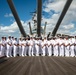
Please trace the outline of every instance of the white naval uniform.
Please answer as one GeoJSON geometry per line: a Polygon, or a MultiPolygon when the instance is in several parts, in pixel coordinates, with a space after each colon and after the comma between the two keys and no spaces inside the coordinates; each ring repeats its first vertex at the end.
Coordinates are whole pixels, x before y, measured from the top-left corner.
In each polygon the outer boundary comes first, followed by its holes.
{"type": "Polygon", "coordinates": [[[45,44],[43,40],[41,44],[42,48],[42,56],[45,56],[45,44]]]}
{"type": "Polygon", "coordinates": [[[39,55],[42,55],[42,47],[41,46],[42,40],[39,40],[39,55]]]}
{"type": "Polygon", "coordinates": [[[75,56],[76,58],[76,38],[75,40],[75,46],[74,44],[75,51],[74,49],[75,56]]]}
{"type": "Polygon", "coordinates": [[[31,56],[31,55],[34,56],[33,53],[33,40],[29,40],[28,45],[29,43],[29,50],[28,55],[31,56]]]}
{"type": "Polygon", "coordinates": [[[52,56],[52,41],[50,40],[48,40],[48,56],[52,56]]]}
{"type": "Polygon", "coordinates": [[[41,44],[42,48],[42,56],[45,56],[45,42],[43,40],[41,44]]]}
{"type": "Polygon", "coordinates": [[[54,50],[53,48],[54,52],[54,56],[58,56],[58,42],[56,38],[54,41],[54,50]]]}
{"type": "Polygon", "coordinates": [[[51,39],[52,49],[52,55],[54,55],[54,48],[55,40],[51,39]]]}
{"type": "Polygon", "coordinates": [[[35,44],[36,52],[36,56],[39,56],[39,40],[35,40],[35,44]]]}
{"type": "Polygon", "coordinates": [[[7,51],[6,56],[9,57],[9,56],[12,57],[12,43],[11,39],[7,39],[7,51]]]}
{"type": "Polygon", "coordinates": [[[29,40],[26,40],[26,42],[25,53],[27,55],[29,55],[29,40]]]}
{"type": "Polygon", "coordinates": [[[37,40],[33,39],[33,52],[32,50],[33,54],[31,55],[36,55],[36,51],[35,42],[37,40]]]}
{"type": "Polygon", "coordinates": [[[70,56],[73,57],[75,56],[74,49],[75,48],[74,45],[75,42],[72,38],[70,41],[70,56]]]}
{"type": "MultiPolygon", "coordinates": [[[[10,40],[12,41],[12,44],[11,49],[12,47],[12,52],[15,52],[13,51],[14,49],[14,39],[10,40]]],[[[12,53],[12,55],[13,55],[13,54],[12,53]]]]}
{"type": "Polygon", "coordinates": [[[14,43],[14,39],[11,39],[12,44],[11,49],[12,47],[12,51],[13,53],[14,43]]]}
{"type": "Polygon", "coordinates": [[[5,44],[6,46],[5,40],[1,40],[1,56],[4,56],[5,48],[5,44]]]}
{"type": "Polygon", "coordinates": [[[64,56],[64,40],[62,39],[60,39],[59,44],[59,56],[64,56]]]}
{"type": "Polygon", "coordinates": [[[5,48],[5,57],[7,53],[7,40],[5,40],[5,45],[6,43],[5,48]]]}
{"type": "Polygon", "coordinates": [[[1,40],[0,42],[0,56],[1,54],[1,40]]]}
{"type": "Polygon", "coordinates": [[[19,40],[19,56],[23,55],[22,54],[22,40],[19,40]]]}
{"type": "Polygon", "coordinates": [[[22,42],[22,54],[20,55],[24,56],[25,55],[26,56],[25,48],[26,44],[26,41],[24,39],[22,42]]]}
{"type": "Polygon", "coordinates": [[[48,55],[48,44],[47,39],[44,39],[45,49],[45,55],[48,55]]]}
{"type": "Polygon", "coordinates": [[[13,56],[16,57],[17,53],[17,41],[15,40],[13,40],[13,56]]]}
{"type": "Polygon", "coordinates": [[[68,57],[69,57],[70,45],[67,44],[69,44],[69,40],[64,40],[65,46],[65,56],[68,57]],[[67,47],[67,45],[68,45],[68,46],[67,47]]]}

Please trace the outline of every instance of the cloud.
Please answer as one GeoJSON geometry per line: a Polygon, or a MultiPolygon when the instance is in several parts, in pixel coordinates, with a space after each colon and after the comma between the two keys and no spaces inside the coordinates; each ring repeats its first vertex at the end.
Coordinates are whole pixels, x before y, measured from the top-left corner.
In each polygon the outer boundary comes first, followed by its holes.
{"type": "MultiPolygon", "coordinates": [[[[49,16],[51,17],[47,18],[43,16],[44,21],[42,22],[47,21],[48,24],[47,25],[46,32],[49,33],[47,32],[52,32],[52,31],[54,28],[58,20],[60,15],[67,0],[48,0],[44,2],[43,6],[43,10],[44,12],[49,14],[49,16]],[[55,14],[54,12],[52,16],[50,16],[50,14],[51,10],[55,12],[55,14]]],[[[76,14],[75,16],[76,10],[76,0],[73,0],[73,1],[70,6],[61,24],[60,25],[60,26],[57,33],[62,33],[72,35],[70,34],[75,34],[76,33],[75,29],[76,31],[75,21],[76,23],[76,14]]]]}
{"type": "Polygon", "coordinates": [[[65,34],[69,34],[70,35],[74,33],[75,32],[71,32],[76,29],[75,26],[75,24],[71,23],[67,25],[64,25],[60,26],[57,33],[65,34]]]}
{"type": "Polygon", "coordinates": [[[16,22],[14,22],[14,23],[8,26],[1,26],[1,28],[0,32],[7,33],[13,33],[17,30],[15,29],[18,29],[16,22]]]}
{"type": "Polygon", "coordinates": [[[49,0],[49,1],[48,0],[43,4],[45,8],[42,10],[46,12],[50,12],[51,10],[54,10],[55,12],[59,12],[62,11],[63,7],[64,7],[66,0],[49,0]],[[50,2],[53,1],[53,2],[50,2]],[[48,2],[47,1],[48,1],[48,2]]]}
{"type": "Polygon", "coordinates": [[[13,17],[12,13],[7,13],[3,16],[6,17],[13,17]]]}
{"type": "MultiPolygon", "coordinates": [[[[7,26],[1,26],[0,32],[0,36],[4,36],[2,35],[6,36],[11,35],[12,36],[19,37],[21,34],[19,30],[18,26],[16,22],[13,22],[11,25],[7,26]]],[[[29,32],[29,25],[28,27],[27,22],[21,21],[22,24],[24,29],[28,35],[29,32]]]]}
{"type": "Polygon", "coordinates": [[[70,24],[68,25],[63,25],[62,27],[65,29],[69,30],[74,28],[74,24],[70,24]]]}
{"type": "MultiPolygon", "coordinates": [[[[46,18],[45,14],[42,18],[43,18],[42,23],[43,29],[44,27],[45,22],[47,22],[46,30],[46,34],[48,34],[48,32],[52,32],[58,20],[60,15],[67,0],[45,0],[44,4],[43,5],[43,10],[46,14],[47,12],[49,16],[49,18],[46,18]],[[51,10],[55,12],[50,16],[50,14],[51,10]]],[[[75,32],[76,28],[74,21],[75,23],[76,21],[76,14],[75,16],[76,10],[76,0],[73,0],[72,4],[71,5],[64,18],[59,28],[57,33],[66,34],[72,35],[76,34],[76,30],[75,32]]],[[[14,21],[11,25],[7,26],[1,26],[0,35],[10,35],[19,37],[21,35],[18,27],[16,22],[14,21]]],[[[28,22],[31,22],[31,26],[33,29],[34,24],[32,20],[30,19],[26,21],[22,21],[21,19],[21,22],[26,33],[29,34],[29,27],[28,22]]],[[[13,17],[13,15],[11,14],[6,13],[5,16],[6,17],[13,17]]],[[[12,19],[11,20],[12,22],[12,19]]]]}

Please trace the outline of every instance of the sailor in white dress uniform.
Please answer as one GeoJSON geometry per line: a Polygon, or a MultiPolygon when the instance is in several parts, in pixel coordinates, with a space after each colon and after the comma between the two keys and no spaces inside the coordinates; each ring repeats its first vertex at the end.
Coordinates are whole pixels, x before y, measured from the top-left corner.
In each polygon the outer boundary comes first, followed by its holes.
{"type": "Polygon", "coordinates": [[[60,37],[59,46],[59,56],[62,56],[63,58],[64,54],[64,39],[63,41],[62,37],[60,37]]]}
{"type": "Polygon", "coordinates": [[[0,56],[1,54],[1,39],[0,41],[0,56]]]}
{"type": "Polygon", "coordinates": [[[26,37],[26,45],[25,49],[26,55],[30,56],[29,55],[29,39],[30,38],[26,37]]]}
{"type": "Polygon", "coordinates": [[[54,51],[55,39],[53,36],[51,40],[52,48],[52,55],[54,55],[54,51]]]}
{"type": "Polygon", "coordinates": [[[38,38],[36,38],[35,43],[36,52],[36,56],[39,56],[39,42],[38,38]]]}
{"type": "Polygon", "coordinates": [[[67,37],[64,41],[65,45],[65,57],[69,57],[70,53],[69,55],[70,49],[70,43],[67,37]]]}
{"type": "Polygon", "coordinates": [[[33,38],[31,37],[28,43],[29,43],[29,53],[28,51],[29,55],[30,56],[34,56],[33,53],[33,45],[34,41],[33,43],[33,38]]]}
{"type": "Polygon", "coordinates": [[[22,44],[22,54],[23,58],[25,54],[26,57],[25,46],[26,48],[26,43],[25,39],[23,39],[22,44]]]}
{"type": "Polygon", "coordinates": [[[42,56],[45,56],[45,46],[44,39],[42,39],[41,48],[42,46],[42,56]]]}
{"type": "Polygon", "coordinates": [[[52,56],[52,42],[49,37],[48,42],[48,56],[52,56]]]}
{"type": "Polygon", "coordinates": [[[70,56],[73,57],[75,56],[75,51],[74,53],[75,46],[74,48],[75,40],[76,39],[72,38],[70,40],[70,56]]]}
{"type": "Polygon", "coordinates": [[[58,56],[58,51],[59,47],[58,49],[59,44],[57,39],[55,37],[54,44],[54,56],[58,56]]]}
{"type": "Polygon", "coordinates": [[[41,41],[42,37],[39,37],[39,54],[41,57],[42,53],[42,49],[41,45],[42,41],[42,39],[41,41]]]}
{"type": "Polygon", "coordinates": [[[19,56],[22,56],[22,39],[20,37],[18,42],[19,46],[18,45],[19,49],[19,56]]]}
{"type": "Polygon", "coordinates": [[[17,50],[18,42],[17,44],[17,39],[16,37],[13,41],[13,56],[16,57],[17,55],[17,50]]]}
{"type": "Polygon", "coordinates": [[[1,44],[1,56],[4,56],[5,49],[5,45],[6,45],[4,37],[2,37],[1,44]]]}
{"type": "Polygon", "coordinates": [[[5,41],[5,49],[4,54],[6,57],[7,47],[7,39],[8,38],[4,37],[5,41]]]}
{"type": "Polygon", "coordinates": [[[75,40],[74,47],[75,49],[74,48],[75,58],[76,56],[76,37],[75,35],[75,40]]]}
{"type": "Polygon", "coordinates": [[[44,37],[44,41],[45,49],[45,56],[49,55],[48,54],[48,44],[47,39],[48,38],[44,37]]]}
{"type": "Polygon", "coordinates": [[[7,51],[6,56],[8,57],[12,57],[12,43],[11,36],[9,36],[7,40],[7,51]]]}
{"type": "Polygon", "coordinates": [[[34,36],[33,41],[33,50],[32,48],[33,52],[32,50],[32,56],[36,56],[36,49],[35,44],[36,38],[34,36]]]}

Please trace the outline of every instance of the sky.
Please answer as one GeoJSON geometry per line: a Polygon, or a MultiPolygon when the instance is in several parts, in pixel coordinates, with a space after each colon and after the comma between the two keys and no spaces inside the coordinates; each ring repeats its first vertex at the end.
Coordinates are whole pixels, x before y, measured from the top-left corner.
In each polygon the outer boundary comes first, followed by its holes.
{"type": "MultiPolygon", "coordinates": [[[[42,13],[44,13],[44,15],[42,15],[42,22],[41,24],[43,28],[45,24],[46,21],[47,23],[46,30],[46,34],[49,34],[47,33],[52,32],[58,20],[60,15],[67,0],[43,0],[42,5],[42,13]]],[[[7,2],[7,0],[0,0],[0,37],[4,36],[8,36],[10,35],[16,37],[20,37],[20,35],[21,35],[18,27],[16,22],[14,18],[7,2]]],[[[19,17],[22,24],[24,28],[26,33],[29,34],[29,27],[28,22],[31,22],[32,29],[33,28],[33,24],[34,25],[32,20],[32,16],[30,12],[34,12],[36,10],[37,6],[37,0],[13,0],[13,2],[19,17]]],[[[75,16],[76,10],[76,0],[73,0],[63,20],[59,28],[57,33],[66,34],[72,35],[76,35],[76,14],[75,16]]]]}

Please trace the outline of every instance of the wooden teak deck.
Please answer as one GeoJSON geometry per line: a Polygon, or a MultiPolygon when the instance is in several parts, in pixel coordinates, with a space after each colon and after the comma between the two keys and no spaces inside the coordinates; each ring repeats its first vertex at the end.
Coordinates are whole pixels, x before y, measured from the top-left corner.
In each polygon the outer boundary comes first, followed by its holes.
{"type": "Polygon", "coordinates": [[[26,56],[28,57],[16,57],[8,58],[4,57],[6,58],[1,58],[0,61],[0,75],[76,75],[76,57],[53,57],[55,56],[51,57],[46,56],[44,57],[40,56],[38,57],[34,56],[36,57],[32,57],[26,56]]]}

